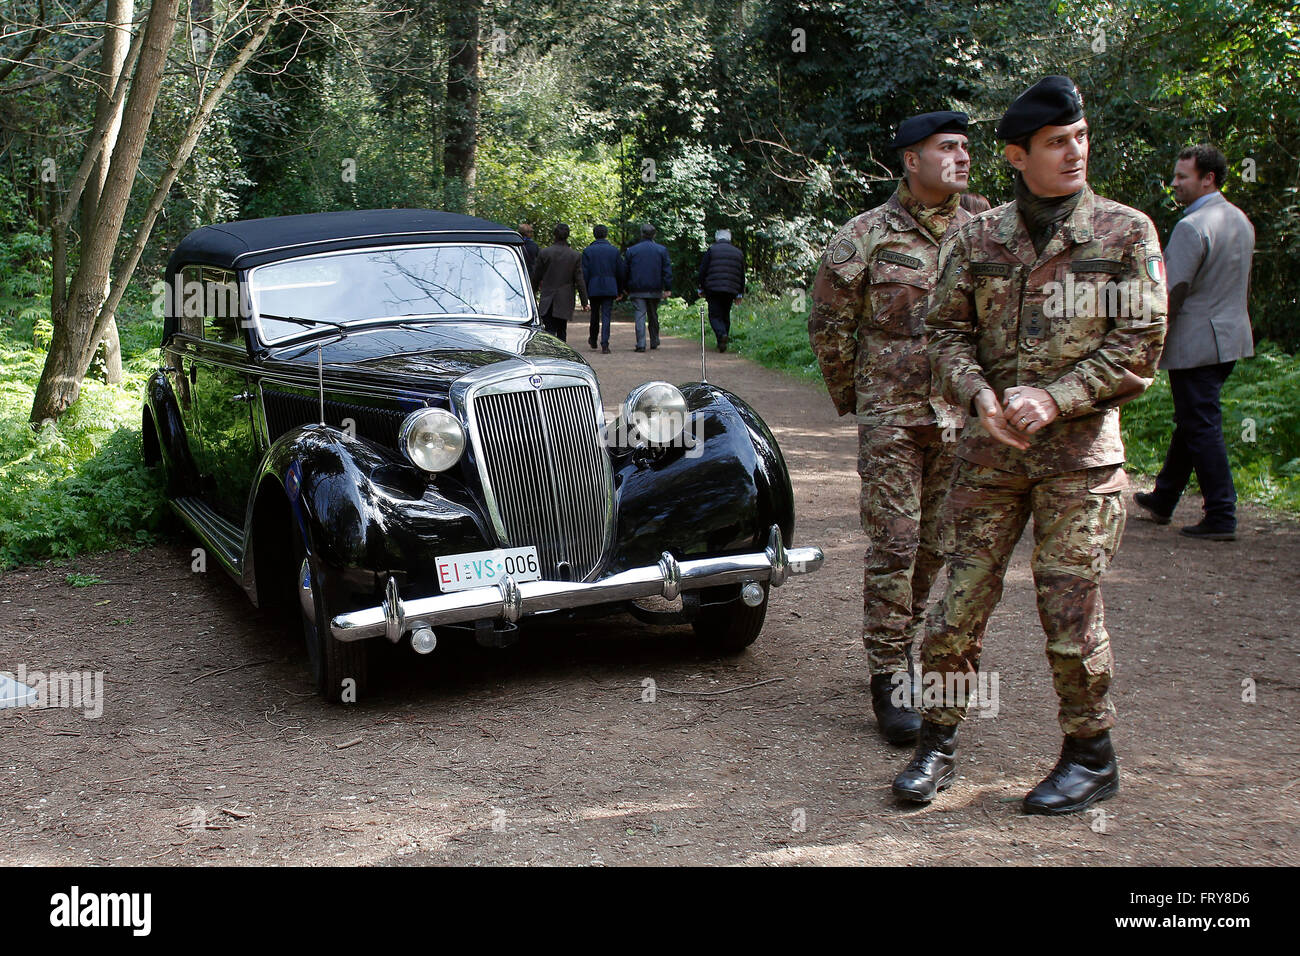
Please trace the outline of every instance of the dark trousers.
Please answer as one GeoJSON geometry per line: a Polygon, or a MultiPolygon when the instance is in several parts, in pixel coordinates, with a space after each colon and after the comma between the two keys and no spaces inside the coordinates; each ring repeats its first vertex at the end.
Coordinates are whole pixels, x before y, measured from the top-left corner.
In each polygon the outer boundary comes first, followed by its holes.
{"type": "Polygon", "coordinates": [[[567,319],[561,318],[556,318],[552,313],[552,308],[548,308],[547,313],[542,316],[543,325],[547,332],[557,337],[563,341],[567,341],[567,319]]]}
{"type": "Polygon", "coordinates": [[[708,320],[717,340],[720,345],[722,340],[729,337],[730,329],[730,310],[735,297],[727,293],[706,293],[708,320]]]}
{"type": "Polygon", "coordinates": [[[595,344],[598,334],[601,346],[608,346],[610,335],[610,327],[614,297],[592,296],[589,301],[591,312],[589,342],[595,344]]]}
{"type": "Polygon", "coordinates": [[[1157,479],[1153,493],[1156,509],[1167,514],[1172,513],[1194,471],[1204,497],[1204,521],[1214,527],[1236,528],[1235,510],[1236,496],[1223,435],[1220,401],[1221,389],[1236,363],[1228,362],[1198,368],[1169,370],[1169,376],[1174,405],[1174,430],[1164,465],[1157,479]]]}

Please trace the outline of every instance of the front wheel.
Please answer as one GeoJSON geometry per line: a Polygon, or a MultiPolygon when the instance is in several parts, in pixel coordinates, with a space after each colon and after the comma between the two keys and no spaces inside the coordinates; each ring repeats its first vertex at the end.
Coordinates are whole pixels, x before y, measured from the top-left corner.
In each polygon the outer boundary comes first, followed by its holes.
{"type": "Polygon", "coordinates": [[[736,597],[735,587],[704,589],[701,593],[701,606],[693,623],[696,634],[709,649],[722,654],[739,654],[755,641],[762,629],[768,604],[769,582],[762,582],[763,599],[757,606],[751,607],[739,599],[727,600],[736,597]],[[711,600],[724,603],[710,603],[711,600]]]}
{"type": "Polygon", "coordinates": [[[328,629],[331,613],[318,575],[314,573],[304,547],[295,534],[296,552],[295,603],[299,608],[312,678],[318,694],[332,703],[354,704],[369,691],[369,646],[367,641],[343,642],[333,638],[328,629]]]}

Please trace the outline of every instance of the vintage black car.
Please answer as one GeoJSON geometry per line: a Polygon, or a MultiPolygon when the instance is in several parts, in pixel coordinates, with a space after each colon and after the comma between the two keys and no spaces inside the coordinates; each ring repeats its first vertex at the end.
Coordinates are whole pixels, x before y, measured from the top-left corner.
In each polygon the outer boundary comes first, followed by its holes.
{"type": "Polygon", "coordinates": [[[541,329],[518,234],[488,220],[431,211],[380,210],[313,214],[205,226],[186,236],[168,261],[162,367],[149,381],[143,423],[145,460],[163,467],[171,507],[257,605],[301,621],[316,687],[327,699],[349,703],[365,693],[371,639],[408,640],[422,654],[435,648],[435,629],[462,628],[487,646],[511,643],[518,623],[532,616],[630,612],[648,621],[693,624],[700,638],[724,653],[750,645],[762,628],[770,586],[821,566],[819,548],[793,548],[794,507],[788,472],[771,431],[743,400],[711,384],[648,382],[629,394],[616,421],[605,422],[596,376],[579,354],[541,329]]]}

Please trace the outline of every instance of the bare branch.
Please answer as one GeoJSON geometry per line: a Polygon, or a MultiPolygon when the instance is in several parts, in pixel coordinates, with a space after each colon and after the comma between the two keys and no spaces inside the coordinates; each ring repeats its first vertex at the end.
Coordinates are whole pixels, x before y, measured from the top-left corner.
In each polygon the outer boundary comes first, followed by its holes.
{"type": "Polygon", "coordinates": [[[217,82],[209,91],[190,122],[175,155],[155,188],[131,248],[114,274],[110,290],[101,307],[81,367],[88,367],[93,350],[106,331],[149,239],[154,224],[178,175],[188,160],[221,97],[234,79],[251,59],[288,6],[288,0],[280,0],[262,19],[255,32],[227,67],[217,82]]]}
{"type": "MultiPolygon", "coordinates": [[[[42,23],[35,27],[32,38],[14,59],[6,59],[3,66],[0,66],[0,83],[18,66],[24,64],[47,38],[62,30],[74,25],[82,25],[82,18],[99,0],[84,0],[68,21],[60,24],[45,25],[45,2],[41,0],[38,14],[42,23]]],[[[11,89],[22,89],[26,86],[19,86],[11,89]]]]}

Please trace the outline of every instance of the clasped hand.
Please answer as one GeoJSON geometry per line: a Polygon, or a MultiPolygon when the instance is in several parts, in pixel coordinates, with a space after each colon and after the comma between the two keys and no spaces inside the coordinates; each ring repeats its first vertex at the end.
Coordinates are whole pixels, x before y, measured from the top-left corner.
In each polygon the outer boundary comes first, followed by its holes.
{"type": "Polygon", "coordinates": [[[1019,385],[1007,388],[1004,393],[1005,405],[998,402],[996,394],[991,388],[982,389],[976,396],[975,404],[986,431],[1000,442],[1024,450],[1030,446],[1025,436],[1039,432],[1059,416],[1059,409],[1049,392],[1035,387],[1019,385]]]}

